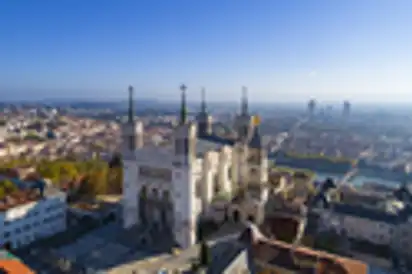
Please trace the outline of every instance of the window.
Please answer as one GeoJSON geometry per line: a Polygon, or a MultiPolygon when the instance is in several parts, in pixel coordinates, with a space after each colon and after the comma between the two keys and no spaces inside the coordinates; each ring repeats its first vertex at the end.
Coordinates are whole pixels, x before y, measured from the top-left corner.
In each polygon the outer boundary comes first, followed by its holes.
{"type": "Polygon", "coordinates": [[[180,140],[175,140],[175,153],[176,155],[180,155],[181,153],[181,144],[180,140]]]}
{"type": "Polygon", "coordinates": [[[227,170],[228,179],[231,180],[232,180],[232,167],[229,167],[227,170]]]}
{"type": "Polygon", "coordinates": [[[188,139],[184,139],[183,144],[183,153],[184,155],[188,155],[189,153],[189,143],[188,139]]]}

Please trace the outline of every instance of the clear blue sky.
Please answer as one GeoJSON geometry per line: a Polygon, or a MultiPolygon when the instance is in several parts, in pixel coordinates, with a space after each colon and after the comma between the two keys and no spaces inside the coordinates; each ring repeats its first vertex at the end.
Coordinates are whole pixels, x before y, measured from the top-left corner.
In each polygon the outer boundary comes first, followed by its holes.
{"type": "Polygon", "coordinates": [[[178,95],[178,87],[181,82],[187,83],[189,100],[199,100],[200,86],[205,86],[209,100],[238,100],[242,84],[248,86],[251,101],[285,101],[306,100],[313,96],[319,100],[388,101],[412,101],[412,0],[248,0],[62,0],[1,0],[0,5],[0,95],[9,99],[78,98],[106,99],[125,97],[128,84],[134,84],[138,97],[173,99],[178,95]]]}

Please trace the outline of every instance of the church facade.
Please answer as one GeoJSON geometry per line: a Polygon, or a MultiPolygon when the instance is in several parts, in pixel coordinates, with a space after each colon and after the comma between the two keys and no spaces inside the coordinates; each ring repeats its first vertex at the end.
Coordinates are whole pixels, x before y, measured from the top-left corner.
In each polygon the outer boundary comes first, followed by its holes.
{"type": "Polygon", "coordinates": [[[181,101],[180,120],[174,131],[172,143],[167,147],[157,147],[152,145],[144,144],[143,138],[144,130],[141,122],[134,119],[133,96],[133,88],[129,86],[129,104],[128,121],[122,125],[123,143],[122,149],[124,174],[123,191],[123,228],[138,226],[169,231],[176,243],[186,249],[197,242],[197,226],[199,218],[206,212],[216,197],[224,195],[230,198],[238,189],[251,184],[265,184],[268,179],[268,161],[266,153],[262,146],[258,126],[253,123],[253,116],[249,114],[246,92],[244,89],[241,112],[235,121],[236,139],[226,139],[213,134],[212,129],[212,120],[207,111],[203,91],[201,110],[194,121],[188,121],[186,111],[186,88],[183,84],[181,88],[182,96],[181,101]]]}

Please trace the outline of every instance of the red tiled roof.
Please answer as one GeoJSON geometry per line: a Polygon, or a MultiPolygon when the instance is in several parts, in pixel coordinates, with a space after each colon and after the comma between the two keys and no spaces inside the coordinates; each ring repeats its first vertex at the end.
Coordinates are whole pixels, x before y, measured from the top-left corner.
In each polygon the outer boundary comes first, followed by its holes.
{"type": "Polygon", "coordinates": [[[354,273],[359,274],[366,274],[368,270],[367,264],[361,261],[348,258],[341,257],[324,252],[304,247],[297,247],[293,253],[292,250],[292,245],[284,242],[273,240],[263,240],[253,245],[253,255],[256,260],[292,271],[308,270],[311,269],[317,271],[314,273],[323,274],[350,274],[354,273]]]}
{"type": "Polygon", "coordinates": [[[8,194],[5,200],[6,201],[0,201],[0,212],[5,211],[18,205],[20,205],[39,200],[40,196],[38,192],[34,190],[19,190],[12,193],[8,194]]]}
{"type": "Polygon", "coordinates": [[[6,273],[11,274],[34,274],[36,273],[27,266],[18,260],[0,260],[0,269],[4,270],[6,273]]]}

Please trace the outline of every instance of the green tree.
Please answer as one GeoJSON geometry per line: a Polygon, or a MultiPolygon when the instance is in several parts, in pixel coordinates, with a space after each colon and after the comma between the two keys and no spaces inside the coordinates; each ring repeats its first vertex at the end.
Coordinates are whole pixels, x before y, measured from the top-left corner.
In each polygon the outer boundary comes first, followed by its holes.
{"type": "Polygon", "coordinates": [[[7,194],[13,192],[17,190],[17,188],[15,184],[9,180],[5,179],[6,180],[1,181],[0,185],[1,185],[6,193],[7,194]]]}
{"type": "Polygon", "coordinates": [[[207,267],[211,262],[211,256],[209,248],[206,242],[204,241],[203,240],[200,246],[199,263],[202,266],[207,267]]]}
{"type": "Polygon", "coordinates": [[[339,236],[332,233],[325,233],[323,234],[318,236],[315,240],[314,247],[318,249],[324,250],[328,252],[335,253],[337,252],[340,244],[340,240],[339,236]]]}
{"type": "Polygon", "coordinates": [[[4,199],[6,195],[6,191],[4,187],[2,186],[0,186],[0,199],[4,199]]]}
{"type": "Polygon", "coordinates": [[[120,167],[113,167],[108,170],[107,189],[108,192],[114,194],[118,194],[122,193],[123,179],[123,169],[120,167]]]}
{"type": "Polygon", "coordinates": [[[72,180],[78,176],[78,173],[76,168],[74,164],[70,162],[66,161],[64,162],[63,162],[59,165],[60,169],[60,173],[59,176],[61,180],[72,180]]]}
{"type": "Polygon", "coordinates": [[[89,173],[88,177],[87,184],[89,184],[90,195],[94,195],[105,194],[107,193],[107,179],[108,169],[106,168],[96,168],[89,173]]]}
{"type": "Polygon", "coordinates": [[[41,177],[50,179],[53,183],[57,183],[60,179],[60,168],[57,163],[55,163],[47,161],[40,162],[36,169],[39,174],[41,177]]]}

